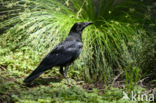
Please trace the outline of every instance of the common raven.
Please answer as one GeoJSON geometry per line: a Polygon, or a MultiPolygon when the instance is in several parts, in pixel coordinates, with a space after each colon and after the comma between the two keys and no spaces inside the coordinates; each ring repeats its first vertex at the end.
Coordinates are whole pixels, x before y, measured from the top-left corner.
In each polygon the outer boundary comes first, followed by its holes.
{"type": "Polygon", "coordinates": [[[81,39],[82,32],[84,29],[86,27],[91,24],[93,24],[90,22],[78,22],[80,23],[75,23],[72,27],[69,33],[67,38],[56,46],[41,62],[37,68],[23,81],[26,83],[32,82],[35,78],[39,77],[43,72],[55,66],[59,66],[60,68],[60,72],[67,80],[68,82],[67,76],[66,78],[69,65],[79,56],[83,46],[82,43],[82,37],[81,39]],[[65,67],[65,69],[63,72],[63,67],[65,67]]]}

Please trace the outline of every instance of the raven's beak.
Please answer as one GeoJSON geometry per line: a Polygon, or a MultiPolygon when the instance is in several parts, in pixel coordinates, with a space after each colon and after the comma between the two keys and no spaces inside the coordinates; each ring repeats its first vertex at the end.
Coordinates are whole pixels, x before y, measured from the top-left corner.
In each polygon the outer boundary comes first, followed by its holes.
{"type": "Polygon", "coordinates": [[[93,24],[92,22],[88,22],[84,23],[87,25],[84,26],[87,26],[93,24]]]}
{"type": "Polygon", "coordinates": [[[85,27],[87,27],[89,25],[94,24],[91,22],[84,22],[82,26],[81,32],[85,27]]]}

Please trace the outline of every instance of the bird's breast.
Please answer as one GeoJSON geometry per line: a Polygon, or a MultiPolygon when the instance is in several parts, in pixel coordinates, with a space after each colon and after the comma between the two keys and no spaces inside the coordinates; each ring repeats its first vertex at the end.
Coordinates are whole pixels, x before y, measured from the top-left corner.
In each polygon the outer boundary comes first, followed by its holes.
{"type": "Polygon", "coordinates": [[[82,49],[83,45],[82,46],[82,42],[77,42],[76,46],[77,44],[77,48],[78,48],[82,49]]]}
{"type": "Polygon", "coordinates": [[[75,55],[79,55],[81,51],[83,46],[82,43],[83,42],[72,42],[72,45],[69,46],[67,50],[67,51],[75,54],[75,55]]]}
{"type": "Polygon", "coordinates": [[[76,54],[78,57],[80,53],[81,53],[83,45],[82,46],[82,42],[77,42],[76,45],[77,50],[76,54]]]}

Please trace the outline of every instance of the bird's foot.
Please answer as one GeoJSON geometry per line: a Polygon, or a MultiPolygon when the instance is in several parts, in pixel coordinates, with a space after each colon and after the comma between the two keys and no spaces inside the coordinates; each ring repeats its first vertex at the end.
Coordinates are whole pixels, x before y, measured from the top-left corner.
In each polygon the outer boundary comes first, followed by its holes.
{"type": "Polygon", "coordinates": [[[67,83],[69,83],[69,79],[67,78],[66,77],[67,83]]]}
{"type": "Polygon", "coordinates": [[[35,83],[31,82],[27,83],[24,84],[28,87],[34,87],[35,85],[35,83]]]}

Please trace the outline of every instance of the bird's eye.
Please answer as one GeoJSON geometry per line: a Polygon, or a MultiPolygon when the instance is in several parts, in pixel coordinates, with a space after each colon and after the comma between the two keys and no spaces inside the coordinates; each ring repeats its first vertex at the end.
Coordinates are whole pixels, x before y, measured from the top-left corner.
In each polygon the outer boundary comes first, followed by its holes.
{"type": "Polygon", "coordinates": [[[81,28],[81,25],[80,25],[77,27],[81,28]]]}
{"type": "Polygon", "coordinates": [[[76,31],[81,31],[82,28],[81,25],[78,25],[76,29],[78,30],[76,31]]]}

